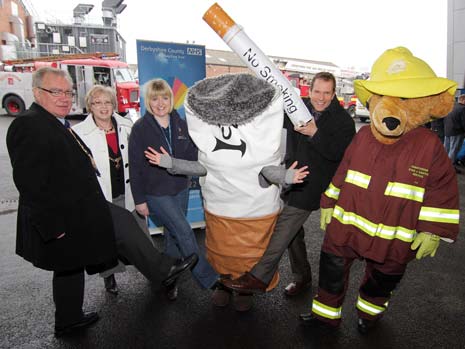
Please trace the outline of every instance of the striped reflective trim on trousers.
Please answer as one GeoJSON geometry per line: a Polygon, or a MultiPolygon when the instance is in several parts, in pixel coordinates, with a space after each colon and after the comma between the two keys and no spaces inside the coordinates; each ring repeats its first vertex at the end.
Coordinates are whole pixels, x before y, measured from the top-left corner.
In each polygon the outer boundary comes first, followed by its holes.
{"type": "Polygon", "coordinates": [[[312,303],[312,312],[319,315],[320,316],[329,319],[340,319],[342,315],[342,307],[336,308],[331,307],[324,304],[314,299],[312,303]]]}
{"type": "Polygon", "coordinates": [[[359,295],[357,300],[356,307],[361,311],[373,316],[379,315],[385,311],[388,305],[388,301],[382,306],[376,305],[365,300],[359,295]]]}

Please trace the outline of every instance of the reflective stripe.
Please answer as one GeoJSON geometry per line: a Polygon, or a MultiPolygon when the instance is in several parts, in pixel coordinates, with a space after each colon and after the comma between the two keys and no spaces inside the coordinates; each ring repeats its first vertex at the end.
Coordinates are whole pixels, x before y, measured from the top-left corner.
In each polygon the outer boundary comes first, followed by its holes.
{"type": "Polygon", "coordinates": [[[362,299],[359,294],[356,306],[359,310],[368,314],[374,316],[378,315],[385,311],[388,305],[388,302],[385,303],[384,306],[379,306],[369,302],[366,300],[362,299]]]}
{"type": "Polygon", "coordinates": [[[313,312],[323,317],[330,319],[340,319],[342,315],[342,307],[336,308],[331,307],[323,304],[314,299],[312,303],[312,312],[313,312]]]}
{"type": "Polygon", "coordinates": [[[396,197],[403,198],[419,202],[423,202],[424,195],[425,189],[421,187],[406,184],[397,182],[388,182],[384,195],[396,197]]]}
{"type": "Polygon", "coordinates": [[[398,239],[405,242],[413,242],[416,235],[416,230],[399,226],[395,227],[385,225],[381,223],[377,224],[372,222],[367,219],[352,212],[347,212],[341,207],[336,205],[333,212],[333,216],[341,223],[347,225],[353,225],[361,230],[369,236],[382,238],[388,240],[398,239]]]}
{"type": "Polygon", "coordinates": [[[362,188],[367,189],[369,185],[371,178],[371,176],[362,173],[357,171],[352,170],[348,170],[345,180],[345,182],[354,184],[362,188]]]}
{"type": "Polygon", "coordinates": [[[329,197],[330,198],[337,200],[339,198],[340,190],[331,183],[330,183],[328,187],[325,192],[325,195],[329,197]]]}
{"type": "Polygon", "coordinates": [[[437,222],[455,224],[459,224],[459,220],[460,216],[459,210],[453,209],[445,209],[430,207],[422,207],[420,211],[419,218],[420,220],[433,222],[437,222]]]}

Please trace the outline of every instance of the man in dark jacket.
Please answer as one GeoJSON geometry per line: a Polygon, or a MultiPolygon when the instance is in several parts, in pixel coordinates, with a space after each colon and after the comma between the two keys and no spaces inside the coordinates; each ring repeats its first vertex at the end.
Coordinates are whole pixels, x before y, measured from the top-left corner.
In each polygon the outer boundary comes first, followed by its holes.
{"type": "MultiPolygon", "coordinates": [[[[463,143],[464,138],[465,134],[465,94],[463,94],[458,97],[458,100],[453,109],[444,119],[444,144],[449,157],[453,164],[456,165],[456,157],[459,150],[463,143]]],[[[460,171],[456,168],[456,172],[460,174],[460,171]]]]}
{"type": "Polygon", "coordinates": [[[236,291],[251,292],[264,292],[268,284],[277,270],[280,259],[285,250],[289,246],[289,254],[294,281],[285,288],[285,295],[292,296],[311,286],[311,268],[307,258],[303,225],[312,211],[318,210],[321,194],[325,191],[341,160],[345,150],[355,134],[355,125],[348,113],[341,107],[335,94],[336,83],[333,74],[322,72],[315,75],[310,86],[310,102],[307,106],[315,118],[304,126],[294,128],[287,118],[285,124],[287,131],[286,168],[296,159],[301,166],[308,165],[309,173],[304,183],[293,185],[288,191],[283,194],[285,205],[279,216],[275,229],[266,251],[258,263],[247,273],[235,280],[222,280],[225,286],[236,291]]]}
{"type": "Polygon", "coordinates": [[[18,209],[16,253],[39,268],[53,271],[53,298],[55,305],[55,335],[60,336],[88,326],[99,319],[96,312],[84,313],[82,309],[84,290],[84,271],[93,274],[115,266],[118,254],[133,264],[152,281],[172,282],[180,273],[195,264],[196,256],[176,264],[174,259],[162,257],[150,242],[138,237],[146,234],[137,234],[137,224],[129,212],[106,201],[96,177],[98,173],[89,150],[77,136],[68,130],[69,124],[65,119],[71,108],[73,95],[72,82],[67,72],[47,67],[34,72],[32,85],[35,102],[25,114],[15,119],[10,125],[7,136],[7,145],[13,169],[13,178],[20,195],[18,209]]]}

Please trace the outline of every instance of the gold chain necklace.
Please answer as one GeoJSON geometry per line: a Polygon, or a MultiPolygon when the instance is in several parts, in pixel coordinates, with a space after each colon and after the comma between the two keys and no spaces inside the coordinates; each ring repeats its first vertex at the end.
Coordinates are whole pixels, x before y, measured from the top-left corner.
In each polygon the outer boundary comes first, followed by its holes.
{"type": "Polygon", "coordinates": [[[78,144],[82,150],[88,157],[90,160],[92,165],[95,170],[98,177],[101,175],[98,169],[95,161],[93,157],[81,143],[74,133],[75,132],[71,129],[73,128],[68,128],[69,131],[78,144]]]}
{"type": "Polygon", "coordinates": [[[100,127],[98,127],[106,133],[106,134],[111,133],[114,131],[114,127],[112,125],[110,128],[106,129],[100,127]]]}
{"type": "Polygon", "coordinates": [[[109,160],[115,164],[115,168],[118,169],[120,168],[121,164],[122,157],[120,156],[116,158],[109,157],[109,160]]]}

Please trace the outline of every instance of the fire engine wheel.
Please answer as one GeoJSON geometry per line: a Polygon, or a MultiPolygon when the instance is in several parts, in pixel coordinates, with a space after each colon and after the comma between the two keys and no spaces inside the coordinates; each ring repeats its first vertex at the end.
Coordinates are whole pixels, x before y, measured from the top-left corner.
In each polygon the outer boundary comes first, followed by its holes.
{"type": "Polygon", "coordinates": [[[12,116],[15,116],[21,113],[25,110],[25,106],[24,103],[21,98],[20,98],[16,96],[9,96],[5,99],[4,103],[4,107],[7,113],[12,116]]]}

